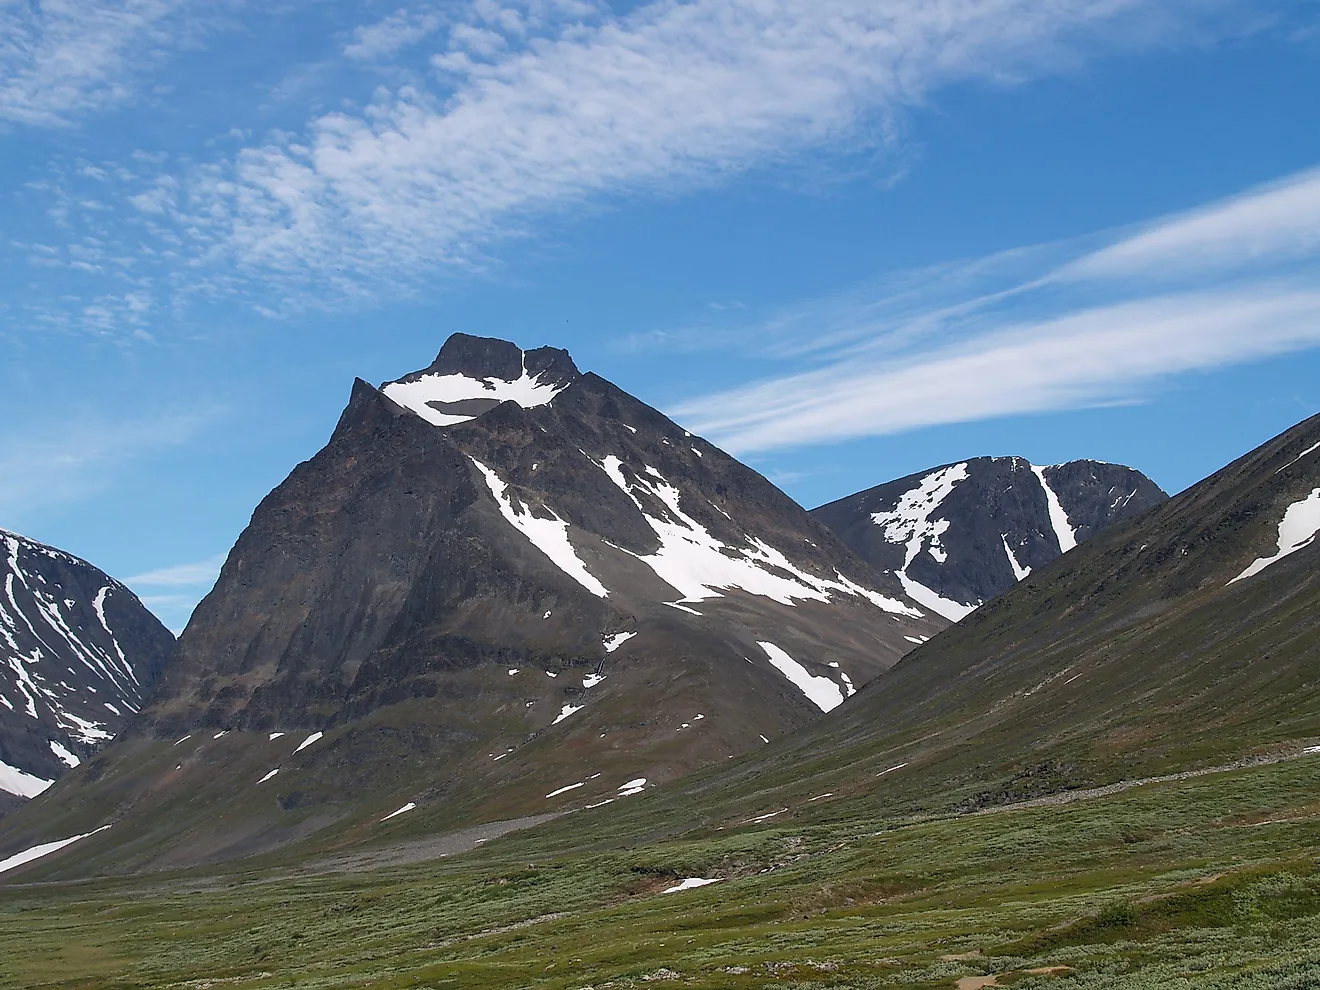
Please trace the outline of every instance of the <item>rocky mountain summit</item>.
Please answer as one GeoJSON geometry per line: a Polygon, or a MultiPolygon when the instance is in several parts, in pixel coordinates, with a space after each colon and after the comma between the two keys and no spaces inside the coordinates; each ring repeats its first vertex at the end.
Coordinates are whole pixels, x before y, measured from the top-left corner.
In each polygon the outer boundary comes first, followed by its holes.
{"type": "Polygon", "coordinates": [[[525,352],[508,342],[455,334],[431,366],[377,388],[359,379],[329,443],[263,500],[180,639],[178,652],[135,729],[67,785],[68,828],[130,816],[136,825],[106,833],[123,839],[116,866],[174,865],[251,853],[310,836],[376,828],[392,812],[478,822],[619,800],[666,779],[760,746],[830,710],[948,622],[911,600],[896,577],[879,575],[763,477],[551,347],[525,352]]]}
{"type": "Polygon", "coordinates": [[[908,595],[926,608],[955,621],[1109,525],[1131,517],[1165,501],[1169,497],[1142,473],[1124,466],[1084,459],[1041,468],[1020,457],[980,457],[937,467],[863,491],[812,510],[811,514],[877,570],[897,575],[908,595]]]}
{"type": "Polygon", "coordinates": [[[0,729],[0,813],[47,790],[58,776],[100,750],[137,711],[174,648],[174,638],[127,588],[84,560],[8,531],[0,530],[0,729]]]}

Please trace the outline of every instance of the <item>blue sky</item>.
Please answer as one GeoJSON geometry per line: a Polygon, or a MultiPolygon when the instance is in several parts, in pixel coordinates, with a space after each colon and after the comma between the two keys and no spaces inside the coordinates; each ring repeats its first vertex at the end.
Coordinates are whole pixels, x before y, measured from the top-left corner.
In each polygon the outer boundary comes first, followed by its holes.
{"type": "Polygon", "coordinates": [[[590,0],[451,0],[414,3],[207,0],[0,0],[0,383],[8,400],[0,431],[0,525],[70,549],[129,581],[172,627],[180,628],[259,499],[328,438],[355,375],[378,382],[426,365],[452,330],[569,347],[577,360],[748,460],[807,506],[961,456],[1016,453],[1044,464],[1084,456],[1133,464],[1175,492],[1320,408],[1320,3],[1127,0],[694,0],[627,4],[590,0]]]}

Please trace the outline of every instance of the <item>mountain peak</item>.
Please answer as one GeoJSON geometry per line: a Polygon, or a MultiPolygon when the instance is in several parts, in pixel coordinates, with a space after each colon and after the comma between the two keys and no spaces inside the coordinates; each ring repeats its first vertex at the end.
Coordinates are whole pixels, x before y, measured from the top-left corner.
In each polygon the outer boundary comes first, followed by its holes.
{"type": "Polygon", "coordinates": [[[547,346],[526,352],[510,341],[455,333],[448,338],[433,363],[427,368],[382,385],[381,390],[393,401],[417,414],[433,425],[444,427],[466,422],[509,400],[527,408],[545,405],[581,376],[568,351],[547,346]]]}

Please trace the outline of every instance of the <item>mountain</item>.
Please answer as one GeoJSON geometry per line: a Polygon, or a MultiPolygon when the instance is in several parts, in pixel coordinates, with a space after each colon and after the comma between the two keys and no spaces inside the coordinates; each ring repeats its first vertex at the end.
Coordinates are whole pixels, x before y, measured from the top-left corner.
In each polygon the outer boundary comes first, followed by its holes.
{"type": "Polygon", "coordinates": [[[99,750],[137,712],[173,650],[174,638],[127,588],[84,560],[5,530],[0,530],[0,751],[0,814],[45,791],[56,778],[99,750]]]}
{"type": "Polygon", "coordinates": [[[825,793],[879,817],[967,811],[1084,788],[1211,767],[1320,752],[1320,420],[1309,419],[1141,516],[1114,524],[1032,574],[914,651],[831,714],[735,764],[694,775],[653,797],[645,809],[621,808],[607,826],[618,837],[660,835],[670,827],[726,824],[777,811],[776,823],[831,814],[811,799],[825,793]]]}
{"type": "Polygon", "coordinates": [[[1135,516],[1169,497],[1146,476],[1131,468],[1084,459],[1041,468],[1020,457],[980,457],[934,468],[863,491],[812,510],[812,516],[877,570],[896,574],[910,597],[953,622],[1113,523],[1135,516]]]}
{"type": "MultiPolygon", "coordinates": [[[[554,349],[523,350],[508,342],[455,334],[430,367],[377,388],[359,380],[328,444],[262,501],[181,637],[176,657],[131,733],[59,787],[60,801],[23,819],[56,838],[116,823],[102,838],[108,869],[180,865],[259,852],[314,835],[324,844],[375,836],[385,815],[402,809],[440,824],[483,822],[613,801],[670,778],[748,751],[812,721],[948,623],[911,602],[895,577],[878,575],[763,477],[554,349]]],[[[21,841],[17,822],[0,847],[21,841]]]]}

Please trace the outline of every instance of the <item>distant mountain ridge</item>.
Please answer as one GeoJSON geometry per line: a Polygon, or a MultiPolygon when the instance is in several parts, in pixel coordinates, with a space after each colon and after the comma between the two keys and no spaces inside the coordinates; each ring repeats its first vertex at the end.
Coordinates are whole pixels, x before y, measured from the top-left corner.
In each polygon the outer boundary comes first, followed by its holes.
{"type": "Polygon", "coordinates": [[[1090,460],[1040,467],[1020,457],[979,457],[934,468],[871,488],[812,510],[811,515],[834,532],[847,546],[878,570],[896,574],[908,595],[923,605],[954,622],[1104,528],[1160,504],[1169,497],[1145,475],[1129,467],[1090,460]]]}
{"type": "Polygon", "coordinates": [[[99,750],[137,712],[173,650],[175,639],[127,588],[87,562],[65,552],[0,529],[0,750],[0,787],[5,805],[12,807],[45,791],[59,776],[99,750]]]}
{"type": "Polygon", "coordinates": [[[566,351],[461,335],[451,337],[430,367],[376,387],[359,380],[328,444],[262,501],[180,639],[177,656],[131,732],[60,786],[61,803],[45,824],[78,832],[123,820],[96,842],[122,844],[105,868],[172,866],[243,855],[314,837],[327,842],[372,832],[395,810],[450,821],[485,821],[621,800],[655,783],[760,746],[830,710],[947,623],[913,602],[893,575],[878,575],[765,478],[598,376],[579,371],[566,351]]]}

